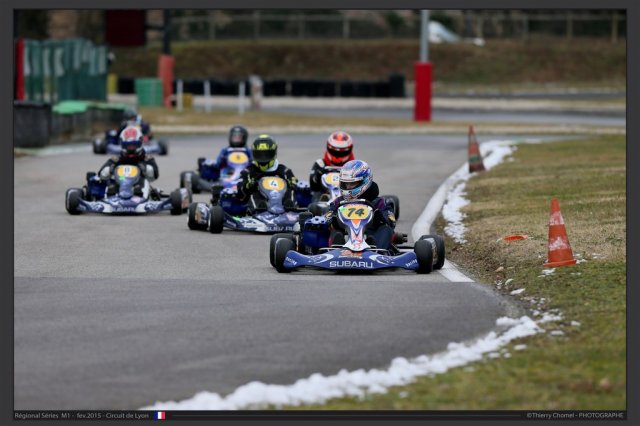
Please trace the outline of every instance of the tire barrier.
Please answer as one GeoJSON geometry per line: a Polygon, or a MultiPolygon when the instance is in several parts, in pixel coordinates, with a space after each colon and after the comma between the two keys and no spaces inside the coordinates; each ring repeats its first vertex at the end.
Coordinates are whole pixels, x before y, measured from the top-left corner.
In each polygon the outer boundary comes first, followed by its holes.
{"type": "MultiPolygon", "coordinates": [[[[287,80],[283,79],[271,80],[264,80],[262,90],[263,96],[268,97],[286,96],[301,97],[353,97],[402,98],[406,97],[405,78],[403,74],[391,74],[387,81],[347,81],[300,79],[287,80]]],[[[220,80],[209,78],[211,95],[226,96],[238,96],[238,81],[220,80]]],[[[185,79],[183,83],[183,92],[198,95],[204,95],[204,79],[185,79]]],[[[117,86],[118,93],[125,94],[134,94],[134,79],[129,77],[118,77],[117,86]]],[[[251,96],[251,84],[245,79],[246,94],[251,96]]],[[[174,93],[176,93],[176,82],[174,79],[173,86],[174,93]]]]}
{"type": "Polygon", "coordinates": [[[62,102],[53,107],[49,103],[29,101],[14,101],[14,147],[27,148],[37,148],[49,145],[70,142],[89,142],[91,136],[119,126],[123,117],[124,105],[75,101],[68,101],[62,102]]]}

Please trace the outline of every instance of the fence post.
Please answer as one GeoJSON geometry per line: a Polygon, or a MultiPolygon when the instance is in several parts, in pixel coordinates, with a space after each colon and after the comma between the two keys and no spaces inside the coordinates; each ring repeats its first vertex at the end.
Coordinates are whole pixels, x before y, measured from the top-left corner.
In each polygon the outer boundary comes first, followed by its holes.
{"type": "Polygon", "coordinates": [[[612,25],[611,40],[612,44],[617,42],[618,34],[618,15],[616,11],[614,11],[612,15],[612,25]]]}
{"type": "Polygon", "coordinates": [[[238,108],[238,114],[243,116],[244,112],[245,94],[245,82],[241,81],[239,84],[238,108]]]}
{"type": "Polygon", "coordinates": [[[567,14],[567,31],[566,35],[568,40],[571,40],[573,35],[573,19],[571,11],[568,11],[567,14]]]}
{"type": "Polygon", "coordinates": [[[205,99],[205,111],[210,113],[211,109],[211,99],[210,94],[211,96],[210,87],[210,82],[209,80],[205,80],[203,84],[204,84],[203,90],[205,99]]]}
{"type": "Polygon", "coordinates": [[[179,112],[183,111],[183,82],[180,78],[176,83],[176,107],[179,112]]]}
{"type": "Polygon", "coordinates": [[[211,40],[215,39],[215,11],[209,11],[208,19],[209,29],[208,27],[209,33],[209,39],[211,40]]]}
{"type": "Polygon", "coordinates": [[[349,39],[350,37],[350,26],[349,17],[345,14],[343,14],[343,39],[349,39]]]}

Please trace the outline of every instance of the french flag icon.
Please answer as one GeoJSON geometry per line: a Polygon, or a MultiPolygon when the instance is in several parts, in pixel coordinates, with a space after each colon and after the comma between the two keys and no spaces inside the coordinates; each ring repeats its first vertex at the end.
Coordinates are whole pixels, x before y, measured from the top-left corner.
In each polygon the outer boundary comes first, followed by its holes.
{"type": "Polygon", "coordinates": [[[156,412],[156,419],[159,420],[164,420],[166,419],[166,415],[164,411],[160,411],[156,412]]]}

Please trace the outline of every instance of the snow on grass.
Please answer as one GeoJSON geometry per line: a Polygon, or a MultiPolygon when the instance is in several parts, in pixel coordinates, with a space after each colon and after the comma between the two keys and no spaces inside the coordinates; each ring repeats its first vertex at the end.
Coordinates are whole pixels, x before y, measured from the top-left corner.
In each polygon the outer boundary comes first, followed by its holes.
{"type": "MultiPolygon", "coordinates": [[[[460,210],[470,203],[465,197],[465,189],[468,179],[475,174],[468,171],[468,163],[461,168],[449,179],[455,179],[455,182],[451,182],[451,188],[447,195],[442,210],[442,215],[447,223],[445,226],[445,232],[457,242],[461,244],[466,242],[464,235],[466,231],[463,221],[465,216],[460,210]]],[[[515,149],[516,141],[507,141],[497,140],[485,142],[479,145],[481,155],[483,156],[483,163],[486,170],[490,169],[504,161],[506,157],[510,156],[515,149]]],[[[539,141],[526,141],[531,143],[535,143],[539,141]]]]}

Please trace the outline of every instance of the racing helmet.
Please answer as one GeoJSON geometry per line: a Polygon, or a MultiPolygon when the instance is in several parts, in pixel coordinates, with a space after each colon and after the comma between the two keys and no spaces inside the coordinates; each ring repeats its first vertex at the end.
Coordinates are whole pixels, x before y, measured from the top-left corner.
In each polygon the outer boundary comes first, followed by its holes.
{"type": "Polygon", "coordinates": [[[325,157],[325,162],[331,165],[340,166],[344,165],[347,161],[352,160],[353,141],[350,135],[343,131],[335,131],[328,137],[327,141],[325,157]]]}
{"type": "Polygon", "coordinates": [[[275,164],[277,155],[277,145],[274,139],[268,135],[262,134],[253,142],[252,147],[253,164],[257,166],[260,170],[265,171],[272,167],[275,164]]]}
{"type": "Polygon", "coordinates": [[[121,147],[121,156],[127,158],[135,158],[144,156],[144,150],[142,146],[143,135],[139,127],[130,125],[124,128],[120,134],[119,139],[121,147]]]}
{"type": "Polygon", "coordinates": [[[359,160],[352,160],[348,162],[340,169],[339,182],[341,193],[344,199],[348,201],[349,200],[360,198],[367,189],[371,186],[373,175],[372,170],[366,162],[359,160]]]}
{"type": "Polygon", "coordinates": [[[230,130],[229,135],[229,139],[228,139],[230,147],[238,148],[245,147],[248,137],[248,132],[246,128],[239,125],[234,125],[230,130]]]}

